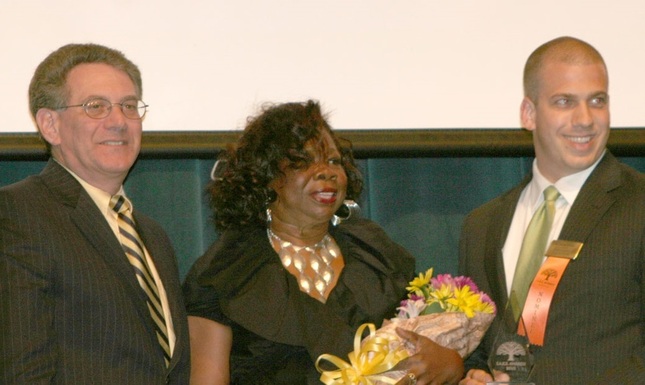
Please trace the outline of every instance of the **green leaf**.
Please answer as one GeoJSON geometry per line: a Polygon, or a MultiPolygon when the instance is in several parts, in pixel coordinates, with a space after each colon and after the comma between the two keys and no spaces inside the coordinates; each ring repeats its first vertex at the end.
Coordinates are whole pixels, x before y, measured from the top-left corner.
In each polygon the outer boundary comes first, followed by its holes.
{"type": "Polygon", "coordinates": [[[441,313],[445,312],[445,311],[438,302],[434,302],[432,303],[427,305],[426,308],[419,314],[424,315],[436,313],[441,313]]]}

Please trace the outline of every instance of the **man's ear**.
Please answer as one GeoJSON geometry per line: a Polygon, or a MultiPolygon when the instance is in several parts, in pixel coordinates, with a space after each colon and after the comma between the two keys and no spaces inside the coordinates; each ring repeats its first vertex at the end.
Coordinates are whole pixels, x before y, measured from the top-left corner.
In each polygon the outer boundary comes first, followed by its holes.
{"type": "Polygon", "coordinates": [[[41,135],[50,145],[55,146],[59,144],[61,140],[59,130],[59,116],[57,112],[53,110],[45,108],[42,108],[37,111],[36,116],[36,122],[41,135]]]}
{"type": "Polygon", "coordinates": [[[521,103],[520,112],[520,116],[522,127],[532,132],[536,127],[536,107],[533,101],[529,98],[525,96],[521,103]]]}

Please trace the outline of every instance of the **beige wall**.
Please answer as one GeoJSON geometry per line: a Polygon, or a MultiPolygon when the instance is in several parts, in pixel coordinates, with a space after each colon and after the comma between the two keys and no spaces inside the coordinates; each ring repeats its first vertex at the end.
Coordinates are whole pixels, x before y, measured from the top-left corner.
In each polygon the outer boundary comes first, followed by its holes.
{"type": "Polygon", "coordinates": [[[4,117],[0,132],[34,132],[27,109],[26,90],[33,69],[47,53],[67,42],[96,42],[119,48],[140,65],[144,75],[144,100],[152,106],[144,126],[148,130],[229,130],[239,128],[261,102],[316,98],[323,102],[336,128],[518,128],[518,108],[521,95],[521,69],[530,51],[546,40],[565,34],[581,37],[595,45],[605,56],[611,73],[612,119],[615,127],[645,126],[642,104],[645,75],[645,3],[640,0],[603,1],[591,0],[545,0],[537,2],[510,0],[236,0],[108,0],[79,2],[75,0],[1,0],[0,5],[0,116],[4,117]]]}

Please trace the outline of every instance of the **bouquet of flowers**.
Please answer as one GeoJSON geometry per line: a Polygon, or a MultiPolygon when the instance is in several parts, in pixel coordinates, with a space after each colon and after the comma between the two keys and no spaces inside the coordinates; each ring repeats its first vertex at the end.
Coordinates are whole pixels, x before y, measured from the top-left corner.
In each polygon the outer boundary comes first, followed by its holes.
{"type": "Polygon", "coordinates": [[[415,346],[410,346],[398,336],[395,330],[397,327],[413,331],[431,339],[442,346],[456,350],[462,357],[466,357],[476,348],[495,316],[496,306],[487,294],[480,291],[471,279],[463,276],[453,277],[447,273],[432,277],[434,269],[430,268],[409,283],[407,298],[400,303],[396,317],[385,321],[383,326],[378,330],[371,324],[362,325],[355,334],[354,351],[349,354],[349,363],[333,355],[323,354],[318,358],[316,365],[321,374],[321,381],[328,385],[362,385],[395,384],[407,374],[404,370],[392,370],[396,364],[414,353],[415,346]],[[327,361],[339,369],[331,371],[322,370],[318,364],[322,361],[327,361]],[[367,327],[369,335],[362,339],[362,335],[367,327]]]}

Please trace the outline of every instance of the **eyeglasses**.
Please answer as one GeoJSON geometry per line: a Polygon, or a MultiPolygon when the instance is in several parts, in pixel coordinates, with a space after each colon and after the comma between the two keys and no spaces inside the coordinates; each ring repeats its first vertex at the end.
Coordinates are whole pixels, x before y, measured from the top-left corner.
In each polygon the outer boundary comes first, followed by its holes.
{"type": "Polygon", "coordinates": [[[113,103],[106,99],[102,98],[94,98],[82,104],[63,106],[59,108],[61,109],[73,107],[82,107],[89,118],[101,119],[110,115],[113,106],[116,105],[120,106],[121,110],[125,117],[130,119],[141,120],[146,114],[148,105],[141,100],[133,99],[124,101],[120,103],[113,103]]]}

